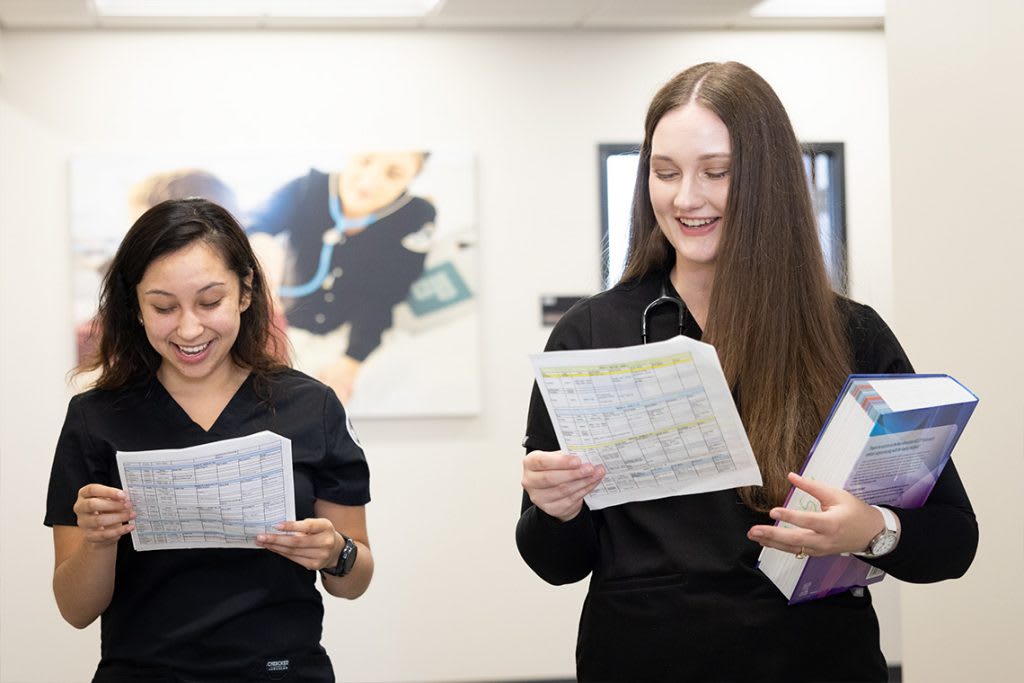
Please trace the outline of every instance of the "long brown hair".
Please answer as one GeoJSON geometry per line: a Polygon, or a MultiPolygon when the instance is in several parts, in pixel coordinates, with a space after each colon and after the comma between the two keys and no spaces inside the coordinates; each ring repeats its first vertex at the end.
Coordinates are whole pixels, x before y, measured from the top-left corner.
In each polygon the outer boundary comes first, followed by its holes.
{"type": "Polygon", "coordinates": [[[658,226],[650,200],[649,183],[652,135],[663,115],[693,101],[718,115],[729,131],[731,150],[730,183],[704,339],[716,347],[727,379],[738,398],[739,410],[764,479],[764,486],[739,489],[746,505],[762,512],[782,502],[790,487],[785,475],[800,467],[852,365],[851,351],[822,256],[799,144],[785,109],[770,86],[750,68],[736,62],[699,64],[675,76],[655,94],[648,111],[633,200],[630,242],[622,282],[672,268],[676,254],[658,226]]]}
{"type": "Polygon", "coordinates": [[[264,275],[241,226],[227,210],[205,199],[191,198],[164,201],[146,211],[132,226],[122,241],[102,282],[98,312],[92,327],[99,337],[99,344],[94,356],[75,372],[100,370],[94,385],[98,389],[115,390],[149,381],[155,374],[161,363],[161,357],[149,342],[142,325],[136,287],[152,262],[200,240],[216,249],[230,270],[239,277],[242,296],[250,299],[250,305],[241,313],[239,333],[231,351],[233,361],[254,374],[258,389],[264,386],[268,375],[284,367],[278,360],[278,336],[271,334],[271,304],[264,275]]]}

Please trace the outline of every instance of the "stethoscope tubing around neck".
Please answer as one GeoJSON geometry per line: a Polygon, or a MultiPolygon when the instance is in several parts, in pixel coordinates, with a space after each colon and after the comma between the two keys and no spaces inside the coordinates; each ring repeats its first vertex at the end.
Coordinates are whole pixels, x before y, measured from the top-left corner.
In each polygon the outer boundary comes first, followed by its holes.
{"type": "Polygon", "coordinates": [[[657,307],[667,304],[671,304],[677,306],[678,322],[678,334],[683,335],[685,317],[688,312],[684,302],[680,298],[669,293],[668,280],[668,276],[661,282],[660,295],[649,303],[645,308],[642,314],[642,344],[648,344],[648,320],[650,312],[657,307]]]}

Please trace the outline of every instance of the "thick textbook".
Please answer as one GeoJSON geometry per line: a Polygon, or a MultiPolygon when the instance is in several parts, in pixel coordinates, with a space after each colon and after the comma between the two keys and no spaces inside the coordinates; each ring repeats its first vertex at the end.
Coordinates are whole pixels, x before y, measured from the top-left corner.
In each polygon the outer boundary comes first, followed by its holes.
{"type": "MultiPolygon", "coordinates": [[[[802,476],[843,488],[869,503],[900,508],[917,508],[925,503],[979,399],[955,379],[947,375],[850,375],[804,464],[802,476]]],[[[886,573],[849,554],[799,559],[790,553],[764,547],[757,565],[793,604],[815,599],[880,581],[886,573]]],[[[807,493],[793,487],[784,507],[800,510],[820,510],[819,500],[807,493]]]]}

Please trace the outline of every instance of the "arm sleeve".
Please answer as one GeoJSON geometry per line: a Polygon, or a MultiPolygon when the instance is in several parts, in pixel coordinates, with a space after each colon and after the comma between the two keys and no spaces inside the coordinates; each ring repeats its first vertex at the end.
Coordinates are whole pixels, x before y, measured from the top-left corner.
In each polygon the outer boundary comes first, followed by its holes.
{"type": "MultiPolygon", "coordinates": [[[[580,581],[594,569],[598,556],[598,539],[594,516],[585,503],[576,518],[564,523],[535,507],[524,490],[520,517],[516,529],[517,546],[523,559],[536,574],[549,583],[559,585],[580,581]]],[[[565,314],[553,330],[545,351],[590,348],[590,308],[584,301],[565,314]]],[[[558,450],[557,439],[539,388],[534,384],[528,415],[526,435],[522,443],[528,452],[535,450],[558,450]]]]}
{"type": "Polygon", "coordinates": [[[78,496],[79,489],[89,483],[100,483],[106,485],[116,485],[111,479],[109,469],[101,465],[101,459],[92,456],[95,450],[89,437],[80,400],[76,396],[69,404],[67,414],[56,447],[49,481],[44,522],[46,526],[62,525],[77,526],[77,517],[73,509],[78,496]]]}
{"type": "Polygon", "coordinates": [[[333,391],[325,388],[323,408],[323,426],[325,442],[325,450],[322,460],[314,472],[314,494],[316,498],[344,505],[357,506],[364,505],[370,501],[369,470],[362,447],[358,441],[351,423],[342,405],[333,391]]]}
{"type": "MultiPolygon", "coordinates": [[[[901,533],[897,548],[883,557],[867,561],[898,579],[914,583],[929,583],[962,576],[973,561],[978,543],[978,526],[972,506],[952,459],[945,466],[924,505],[917,509],[892,508],[900,519],[901,533]]],[[[910,362],[892,331],[872,309],[866,307],[861,330],[868,332],[854,347],[858,372],[890,374],[914,373],[910,362]]]]}

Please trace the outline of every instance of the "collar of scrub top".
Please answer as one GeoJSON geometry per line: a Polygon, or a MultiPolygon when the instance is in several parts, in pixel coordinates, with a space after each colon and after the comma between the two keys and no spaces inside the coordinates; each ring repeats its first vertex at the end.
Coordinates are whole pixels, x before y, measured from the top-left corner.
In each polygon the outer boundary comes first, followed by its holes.
{"type": "Polygon", "coordinates": [[[661,285],[660,295],[646,306],[642,314],[642,344],[648,344],[647,334],[648,320],[650,312],[657,307],[668,304],[677,306],[678,322],[678,331],[679,335],[683,334],[684,323],[688,310],[681,299],[673,293],[669,294],[669,279],[667,274],[661,285]]]}

